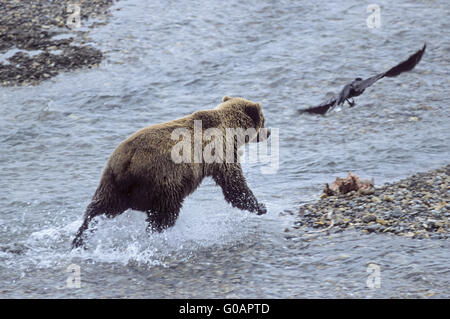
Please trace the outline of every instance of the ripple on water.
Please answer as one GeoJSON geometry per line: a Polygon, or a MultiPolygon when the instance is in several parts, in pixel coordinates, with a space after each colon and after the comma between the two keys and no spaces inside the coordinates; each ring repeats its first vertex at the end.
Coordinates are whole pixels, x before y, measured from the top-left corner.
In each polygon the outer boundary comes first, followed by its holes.
{"type": "Polygon", "coordinates": [[[449,158],[448,83],[448,46],[442,30],[448,30],[447,0],[435,0],[432,5],[410,0],[377,2],[383,9],[383,27],[377,30],[365,28],[365,5],[343,0],[339,5],[325,1],[303,3],[285,2],[246,2],[170,3],[151,1],[124,0],[116,3],[109,24],[95,29],[89,35],[106,56],[98,68],[59,75],[37,87],[0,88],[0,140],[1,146],[0,197],[0,286],[4,297],[256,297],[449,297],[448,242],[410,239],[350,232],[314,238],[302,233],[299,240],[286,240],[283,230],[294,221],[278,213],[317,198],[324,184],[351,171],[368,178],[373,176],[377,185],[446,164],[449,158]],[[145,215],[137,212],[128,212],[113,220],[99,219],[97,231],[87,240],[90,250],[70,251],[70,243],[81,222],[83,212],[96,187],[107,158],[117,144],[135,131],[147,125],[166,121],[217,105],[224,95],[241,96],[261,102],[269,127],[280,129],[280,167],[275,175],[260,175],[260,164],[244,164],[245,175],[254,194],[269,207],[267,216],[257,216],[228,207],[219,189],[209,179],[187,200],[175,227],[161,234],[148,234],[145,230],[145,215]],[[414,71],[393,79],[383,79],[357,99],[357,107],[337,109],[325,117],[298,116],[297,109],[317,104],[356,76],[366,77],[390,67],[421,46],[426,39],[428,47],[423,59],[414,71]],[[73,263],[81,265],[83,288],[78,291],[65,288],[67,266],[73,263]],[[381,265],[381,289],[371,290],[366,287],[367,265],[371,262],[381,265]]]}

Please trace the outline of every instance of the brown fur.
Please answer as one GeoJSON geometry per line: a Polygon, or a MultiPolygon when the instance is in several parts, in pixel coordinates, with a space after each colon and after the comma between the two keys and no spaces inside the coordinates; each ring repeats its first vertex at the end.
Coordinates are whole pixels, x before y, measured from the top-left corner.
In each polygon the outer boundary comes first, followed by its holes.
{"type": "MultiPolygon", "coordinates": [[[[214,109],[195,112],[188,116],[172,121],[147,127],[135,133],[120,144],[111,155],[104,170],[98,187],[85,213],[85,219],[73,242],[73,247],[80,247],[83,243],[83,233],[88,227],[91,220],[96,216],[103,214],[109,217],[117,216],[129,208],[146,212],[150,228],[157,231],[161,231],[174,225],[182,206],[183,200],[197,188],[205,177],[210,176],[222,188],[225,199],[235,207],[264,215],[266,211],[265,206],[259,203],[247,185],[241,167],[239,163],[175,163],[171,158],[172,147],[179,141],[170,139],[172,131],[177,128],[187,128],[190,132],[194,132],[194,120],[202,120],[202,127],[203,131],[208,128],[218,128],[225,134],[225,128],[255,128],[257,132],[264,127],[264,118],[260,104],[241,98],[233,98],[225,96],[221,104],[214,109]]],[[[259,134],[245,138],[245,142],[260,140],[259,134]]],[[[236,159],[239,141],[234,140],[234,153],[236,159]]]]}

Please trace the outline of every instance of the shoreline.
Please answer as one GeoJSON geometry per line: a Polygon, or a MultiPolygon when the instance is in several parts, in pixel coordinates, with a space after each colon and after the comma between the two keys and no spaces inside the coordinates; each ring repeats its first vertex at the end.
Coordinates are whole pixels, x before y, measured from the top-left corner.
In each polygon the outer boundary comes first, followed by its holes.
{"type": "Polygon", "coordinates": [[[289,211],[285,213],[297,216],[292,228],[285,228],[288,239],[297,237],[295,233],[301,230],[306,234],[329,233],[334,233],[352,229],[366,233],[389,233],[409,238],[424,239],[446,239],[450,238],[449,230],[450,226],[450,198],[449,194],[450,174],[450,163],[440,168],[425,172],[421,172],[395,182],[386,184],[375,188],[372,194],[364,195],[354,191],[344,195],[334,196],[324,196],[312,203],[301,205],[296,212],[289,211]]]}
{"type": "Polygon", "coordinates": [[[98,49],[86,44],[89,40],[88,35],[90,30],[97,25],[106,24],[109,14],[109,9],[115,2],[111,0],[80,0],[76,2],[80,9],[79,16],[82,27],[71,30],[68,26],[69,17],[74,12],[73,8],[69,8],[67,2],[56,2],[49,0],[34,1],[28,0],[0,2],[0,86],[36,85],[57,75],[62,72],[69,72],[77,69],[97,67],[103,58],[102,52],[98,49]],[[87,23],[88,18],[96,19],[87,23]]]}

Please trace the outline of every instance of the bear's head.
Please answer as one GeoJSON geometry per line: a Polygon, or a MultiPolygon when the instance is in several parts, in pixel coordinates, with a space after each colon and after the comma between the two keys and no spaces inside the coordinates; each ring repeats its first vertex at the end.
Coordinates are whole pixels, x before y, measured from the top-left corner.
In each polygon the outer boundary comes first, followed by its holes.
{"type": "Polygon", "coordinates": [[[228,124],[235,128],[241,128],[250,132],[255,132],[252,134],[245,135],[245,143],[252,142],[260,142],[266,140],[270,135],[270,130],[265,128],[265,118],[262,112],[261,103],[256,103],[246,99],[238,97],[233,97],[225,96],[222,100],[223,103],[219,105],[218,109],[225,111],[229,118],[228,124]],[[255,129],[253,130],[247,130],[249,129],[255,129]]]}

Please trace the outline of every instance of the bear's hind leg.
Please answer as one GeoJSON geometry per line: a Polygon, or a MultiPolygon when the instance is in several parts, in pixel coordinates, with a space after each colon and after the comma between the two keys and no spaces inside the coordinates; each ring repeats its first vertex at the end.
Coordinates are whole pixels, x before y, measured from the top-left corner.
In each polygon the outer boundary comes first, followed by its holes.
{"type": "Polygon", "coordinates": [[[83,238],[84,232],[88,229],[89,225],[93,218],[104,213],[105,213],[105,211],[103,207],[102,202],[97,200],[93,200],[88,206],[86,210],[84,220],[77,233],[72,243],[72,249],[84,246],[84,242],[83,238]]]}
{"type": "MultiPolygon", "coordinates": [[[[83,237],[84,233],[90,225],[90,223],[94,217],[104,214],[109,218],[111,218],[121,214],[128,208],[124,207],[109,207],[102,202],[104,201],[97,200],[93,200],[88,206],[85,213],[85,217],[83,222],[76,235],[72,243],[72,249],[80,247],[83,247],[84,243],[83,237]]],[[[90,231],[92,232],[95,230],[91,228],[90,231]]]]}
{"type": "Polygon", "coordinates": [[[80,247],[84,247],[84,242],[83,238],[84,230],[85,232],[88,228],[89,224],[92,219],[92,217],[88,216],[86,216],[75,237],[72,243],[72,249],[74,249],[80,247]]]}
{"type": "Polygon", "coordinates": [[[159,212],[150,210],[146,212],[147,216],[146,220],[148,223],[147,227],[147,231],[150,231],[161,232],[168,228],[169,228],[175,225],[176,220],[179,214],[179,210],[178,210],[171,212],[159,212]]]}

